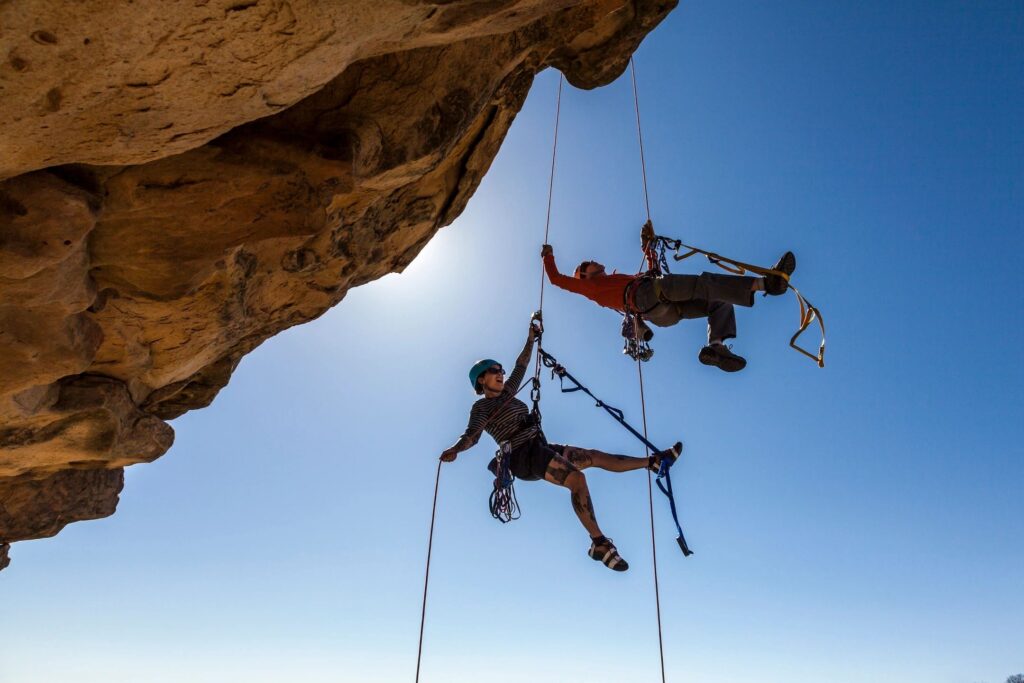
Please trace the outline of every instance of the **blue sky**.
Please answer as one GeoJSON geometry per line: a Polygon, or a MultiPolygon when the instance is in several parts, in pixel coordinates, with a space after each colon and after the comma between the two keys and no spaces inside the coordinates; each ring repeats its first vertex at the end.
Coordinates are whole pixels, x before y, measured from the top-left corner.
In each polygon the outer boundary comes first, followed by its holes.
{"type": "MultiPolygon", "coordinates": [[[[1020,281],[1024,174],[1024,6],[1017,2],[683,3],[643,44],[636,55],[654,222],[659,231],[744,260],[769,264],[788,248],[799,257],[794,283],[823,310],[830,331],[827,367],[822,371],[786,347],[798,317],[792,299],[763,299],[739,313],[738,351],[750,361],[744,372],[728,376],[696,362],[705,329],[700,320],[655,332],[656,357],[645,367],[650,431],[656,443],[687,442],[675,479],[692,558],[680,556],[664,501],[655,499],[667,675],[670,681],[998,683],[1024,668],[1024,551],[1020,281]]],[[[131,468],[116,516],[71,526],[54,539],[17,544],[1,579],[0,682],[410,681],[414,672],[435,457],[461,433],[473,398],[464,373],[479,356],[514,360],[536,304],[557,73],[542,73],[490,172],[461,219],[439,233],[407,271],[360,288],[320,320],[280,334],[246,357],[212,407],[176,419],[177,444],[161,461],[131,468]]],[[[588,543],[563,491],[539,482],[517,486],[524,518],[502,527],[486,511],[489,439],[442,470],[421,681],[659,681],[645,475],[589,474],[599,521],[632,566],[618,575],[586,558],[588,543]]],[[[604,90],[565,90],[550,241],[564,271],[588,257],[627,271],[638,264],[637,230],[645,218],[628,74],[604,90]]],[[[547,347],[600,396],[640,419],[635,366],[619,353],[618,316],[563,291],[546,290],[547,347]]],[[[551,440],[634,454],[640,445],[590,402],[544,382],[545,430],[551,440]]]]}

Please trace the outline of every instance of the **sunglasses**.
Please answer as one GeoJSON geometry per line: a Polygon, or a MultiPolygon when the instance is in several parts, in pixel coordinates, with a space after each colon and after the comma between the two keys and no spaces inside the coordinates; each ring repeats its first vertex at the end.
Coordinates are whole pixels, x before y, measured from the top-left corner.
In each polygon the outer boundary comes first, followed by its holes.
{"type": "Polygon", "coordinates": [[[499,374],[504,375],[505,373],[504,369],[500,367],[491,367],[486,370],[484,374],[499,374]]]}

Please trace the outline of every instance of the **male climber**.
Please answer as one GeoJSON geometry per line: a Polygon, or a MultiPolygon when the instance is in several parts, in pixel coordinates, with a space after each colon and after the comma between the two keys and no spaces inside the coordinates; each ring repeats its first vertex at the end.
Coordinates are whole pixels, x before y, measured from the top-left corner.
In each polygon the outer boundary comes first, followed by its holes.
{"type": "MultiPolygon", "coordinates": [[[[558,272],[551,245],[543,245],[541,254],[548,277],[553,285],[584,296],[601,305],[618,311],[636,314],[660,327],[669,327],[686,318],[708,318],[708,344],[701,349],[698,355],[700,362],[730,373],[743,370],[747,360],[731,351],[724,341],[737,337],[734,304],[750,307],[754,304],[754,292],[763,291],[771,295],[782,295],[787,291],[788,281],[780,275],[768,275],[764,277],[740,276],[704,272],[699,275],[667,274],[656,276],[643,275],[607,274],[603,265],[595,261],[582,261],[571,278],[558,272]]],[[[795,270],[796,260],[792,252],[787,251],[771,269],[789,275],[795,270]]],[[[653,251],[645,247],[649,268],[655,264],[653,251]]]]}

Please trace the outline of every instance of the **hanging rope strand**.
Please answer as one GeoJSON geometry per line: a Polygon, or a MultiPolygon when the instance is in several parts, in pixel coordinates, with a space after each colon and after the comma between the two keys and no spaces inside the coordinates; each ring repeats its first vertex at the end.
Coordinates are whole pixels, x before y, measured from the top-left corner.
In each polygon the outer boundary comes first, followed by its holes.
{"type": "Polygon", "coordinates": [[[644,196],[647,218],[649,222],[651,219],[651,214],[648,191],[644,149],[642,135],[638,98],[636,73],[634,60],[631,55],[630,60],[630,67],[635,111],[641,163],[644,196]]]}
{"type": "MultiPolygon", "coordinates": [[[[549,180],[548,196],[544,238],[544,244],[548,244],[552,206],[553,192],[553,184],[555,173],[558,138],[560,115],[560,104],[564,77],[560,72],[557,93],[552,153],[549,180]]],[[[542,264],[540,279],[540,293],[538,311],[543,311],[545,276],[545,272],[542,264]]]]}
{"type": "MultiPolygon", "coordinates": [[[[556,165],[558,138],[560,118],[560,106],[564,76],[560,71],[557,91],[552,150],[544,238],[544,245],[549,243],[550,226],[553,197],[553,187],[556,165]]],[[[542,366],[541,357],[543,322],[543,309],[545,285],[545,269],[542,261],[540,276],[540,284],[539,303],[536,315],[540,332],[537,338],[537,345],[538,349],[535,360],[535,367],[532,382],[533,386],[532,393],[535,407],[539,401],[540,391],[540,374],[542,366]]]]}
{"type": "MultiPolygon", "coordinates": [[[[649,499],[650,527],[653,572],[659,645],[659,653],[662,683],[666,681],[664,657],[664,652],[660,606],[660,596],[658,570],[655,537],[655,530],[653,500],[652,472],[648,469],[647,478],[649,499]]],[[[642,363],[638,358],[637,365],[642,413],[642,423],[644,438],[648,438],[647,430],[646,411],[642,367],[642,363]]],[[[649,448],[645,445],[645,453],[650,456],[649,448]]]]}
{"type": "MultiPolygon", "coordinates": [[[[666,681],[664,658],[664,651],[660,605],[660,597],[654,524],[652,475],[648,472],[648,485],[652,559],[658,632],[660,665],[662,683],[666,681]]],[[[631,55],[630,60],[630,68],[640,156],[642,180],[647,220],[651,222],[651,215],[642,132],[637,84],[635,62],[631,55]]],[[[646,409],[641,359],[637,358],[637,364],[644,436],[646,441],[647,433],[646,409]]],[[[634,329],[639,342],[640,325],[636,325],[634,329]]],[[[650,456],[649,449],[645,448],[650,456]]]]}
{"type": "Polygon", "coordinates": [[[430,529],[428,540],[428,550],[426,566],[420,628],[415,681],[419,683],[425,620],[425,615],[429,577],[430,564],[432,551],[432,540],[434,529],[441,468],[442,462],[439,460],[437,468],[431,518],[430,529]]]}

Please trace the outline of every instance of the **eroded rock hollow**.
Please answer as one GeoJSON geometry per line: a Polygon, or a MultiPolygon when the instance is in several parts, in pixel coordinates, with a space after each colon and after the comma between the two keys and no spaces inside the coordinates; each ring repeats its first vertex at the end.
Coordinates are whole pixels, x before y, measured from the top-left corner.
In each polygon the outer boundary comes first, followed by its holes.
{"type": "Polygon", "coordinates": [[[676,0],[205,0],[161,3],[37,0],[0,2],[0,569],[6,564],[9,542],[51,536],[70,522],[107,516],[115,511],[125,466],[158,459],[174,441],[167,420],[208,404],[228,381],[240,358],[275,333],[317,317],[342,300],[348,289],[406,267],[436,231],[456,219],[485,174],[539,70],[554,66],[576,87],[595,88],[619,76],[641,40],[676,5],[676,0]]]}

